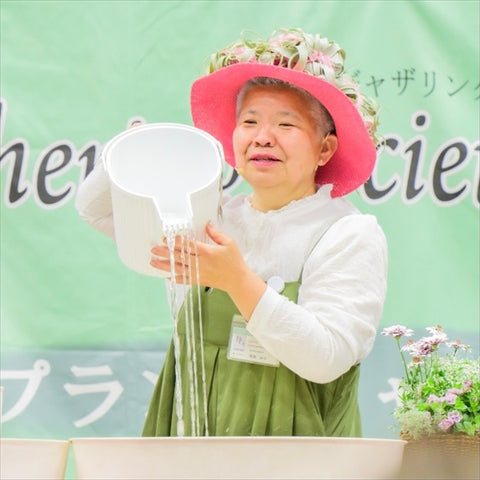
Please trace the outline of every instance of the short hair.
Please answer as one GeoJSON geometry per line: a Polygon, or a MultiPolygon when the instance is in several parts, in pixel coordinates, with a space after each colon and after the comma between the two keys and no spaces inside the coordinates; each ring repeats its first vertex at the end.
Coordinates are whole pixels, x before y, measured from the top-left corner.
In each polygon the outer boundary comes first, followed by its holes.
{"type": "Polygon", "coordinates": [[[309,112],[316,126],[320,136],[327,134],[335,134],[335,125],[333,119],[328,111],[319,100],[305,90],[292,84],[279,79],[268,77],[254,77],[245,83],[240,90],[237,97],[236,115],[238,116],[240,107],[245,97],[250,90],[255,87],[271,87],[285,89],[292,91],[296,93],[305,100],[309,108],[309,112]],[[323,131],[323,126],[326,126],[326,131],[323,131]]]}

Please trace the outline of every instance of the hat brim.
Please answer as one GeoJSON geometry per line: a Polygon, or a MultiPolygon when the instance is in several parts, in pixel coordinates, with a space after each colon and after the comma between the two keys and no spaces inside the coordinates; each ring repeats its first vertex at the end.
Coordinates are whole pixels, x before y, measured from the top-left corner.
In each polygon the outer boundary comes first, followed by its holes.
{"type": "Polygon", "coordinates": [[[222,68],[195,81],[191,89],[191,112],[194,125],[215,137],[223,145],[226,162],[235,167],[232,136],[236,125],[236,105],[238,93],[243,85],[249,80],[256,77],[269,77],[285,81],[305,90],[315,97],[328,110],[334,121],[338,140],[338,148],[328,163],[317,170],[315,181],[319,185],[332,184],[331,197],[338,197],[348,194],[366,182],[373,170],[376,158],[376,149],[360,115],[350,99],[341,91],[326,81],[307,73],[273,65],[249,63],[239,63],[222,68]]]}

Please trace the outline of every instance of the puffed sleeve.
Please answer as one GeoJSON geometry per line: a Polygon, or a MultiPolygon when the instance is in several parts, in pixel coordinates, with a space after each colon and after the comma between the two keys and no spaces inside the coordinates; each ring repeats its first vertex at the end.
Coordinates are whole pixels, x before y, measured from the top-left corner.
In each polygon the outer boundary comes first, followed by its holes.
{"type": "Polygon", "coordinates": [[[114,236],[114,228],[110,185],[108,175],[104,168],[103,163],[100,161],[82,183],[79,187],[75,202],[75,206],[81,218],[100,232],[113,238],[114,236]]]}
{"type": "Polygon", "coordinates": [[[331,226],[309,256],[304,266],[297,305],[268,287],[248,323],[248,329],[266,349],[288,368],[300,376],[316,383],[326,383],[334,380],[365,358],[372,349],[386,294],[387,272],[387,246],[384,234],[374,216],[357,214],[344,217],[331,226]]]}

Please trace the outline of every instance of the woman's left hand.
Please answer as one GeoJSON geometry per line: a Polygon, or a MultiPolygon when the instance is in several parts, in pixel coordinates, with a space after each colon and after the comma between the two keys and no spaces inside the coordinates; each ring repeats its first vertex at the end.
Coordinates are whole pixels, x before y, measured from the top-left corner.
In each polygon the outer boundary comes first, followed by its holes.
{"type": "MultiPolygon", "coordinates": [[[[188,244],[180,237],[175,238],[175,246],[173,250],[173,257],[175,272],[175,281],[179,283],[198,284],[226,291],[229,295],[247,322],[267,287],[264,281],[251,270],[245,262],[235,241],[209,222],[206,227],[207,234],[214,244],[196,241],[192,241],[188,244]]],[[[168,246],[154,246],[151,251],[153,256],[150,263],[154,267],[167,272],[171,272],[170,254],[168,246]]]]}
{"type": "MultiPolygon", "coordinates": [[[[181,283],[197,284],[197,267],[198,269],[198,280],[201,285],[217,288],[228,291],[236,280],[248,269],[235,241],[209,222],[206,227],[207,236],[215,243],[213,244],[197,241],[189,241],[176,236],[173,255],[175,263],[175,282],[181,283]]],[[[171,273],[171,263],[169,247],[165,246],[155,246],[150,250],[153,255],[150,263],[153,267],[171,273]]]]}

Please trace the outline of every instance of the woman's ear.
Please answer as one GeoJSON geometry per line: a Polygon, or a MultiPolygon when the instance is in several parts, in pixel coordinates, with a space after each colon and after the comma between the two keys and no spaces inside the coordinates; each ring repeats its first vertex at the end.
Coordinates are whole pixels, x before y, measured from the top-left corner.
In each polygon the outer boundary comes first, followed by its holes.
{"type": "Polygon", "coordinates": [[[323,166],[327,164],[336,151],[338,146],[338,140],[335,134],[328,134],[323,140],[321,146],[319,157],[318,166],[323,166]]]}

